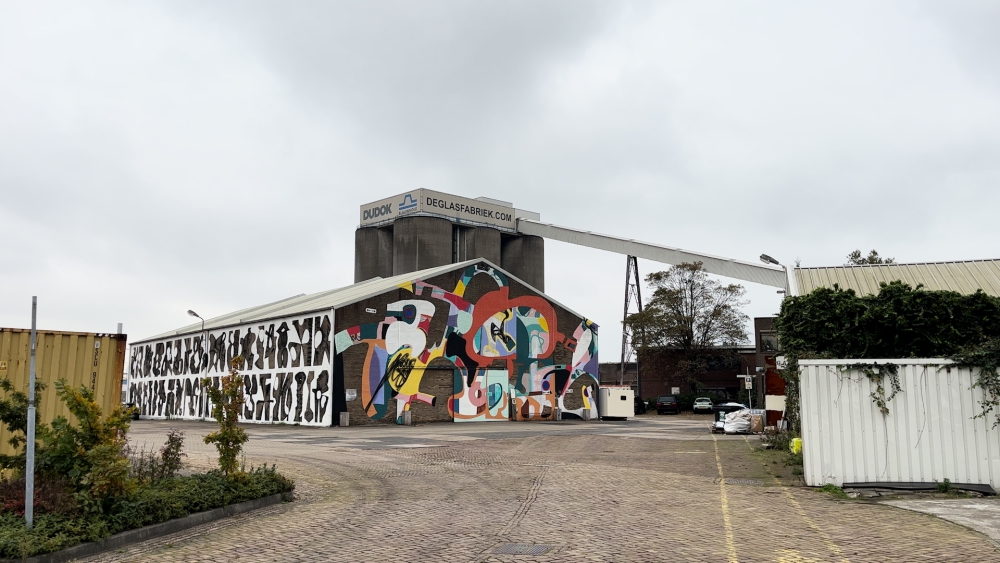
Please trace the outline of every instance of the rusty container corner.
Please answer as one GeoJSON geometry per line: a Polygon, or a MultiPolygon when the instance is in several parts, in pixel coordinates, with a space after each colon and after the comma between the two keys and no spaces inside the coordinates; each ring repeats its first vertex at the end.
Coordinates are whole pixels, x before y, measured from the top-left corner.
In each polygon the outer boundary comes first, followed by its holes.
{"type": "MultiPolygon", "coordinates": [[[[35,396],[40,423],[50,424],[55,417],[64,416],[73,424],[78,423],[57,396],[55,384],[59,379],[65,379],[70,386],[84,386],[92,390],[104,413],[108,413],[121,402],[121,390],[125,360],[127,334],[95,333],[37,330],[36,380],[46,386],[35,396]]],[[[8,379],[16,390],[27,392],[29,379],[30,343],[30,329],[0,328],[0,379],[8,379]]],[[[5,426],[0,425],[0,454],[15,454],[8,441],[10,437],[5,426]]],[[[0,390],[0,399],[7,394],[0,390]]]]}

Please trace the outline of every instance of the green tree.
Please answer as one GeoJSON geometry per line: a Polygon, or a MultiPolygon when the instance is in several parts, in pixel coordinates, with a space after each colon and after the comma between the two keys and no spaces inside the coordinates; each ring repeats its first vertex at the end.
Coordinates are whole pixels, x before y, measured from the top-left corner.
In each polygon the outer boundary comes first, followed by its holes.
{"type": "Polygon", "coordinates": [[[857,265],[880,264],[890,264],[894,263],[894,258],[882,258],[874,248],[869,253],[867,257],[864,257],[859,249],[857,249],[847,255],[848,262],[844,265],[857,265]]]}
{"type": "Polygon", "coordinates": [[[204,436],[205,444],[214,443],[219,454],[219,466],[225,475],[232,476],[239,473],[238,461],[243,445],[250,439],[244,429],[238,426],[238,418],[244,402],[244,390],[243,379],[239,371],[244,361],[240,355],[232,359],[230,373],[220,378],[220,388],[215,387],[211,378],[202,378],[202,384],[208,393],[213,405],[212,414],[219,425],[219,430],[204,436]]]}
{"type": "Polygon", "coordinates": [[[744,343],[749,339],[745,328],[749,317],[740,310],[748,302],[743,299],[746,290],[738,284],[724,285],[708,277],[700,262],[679,264],[667,270],[649,274],[646,279],[653,293],[641,312],[629,316],[626,322],[633,334],[646,373],[658,374],[665,385],[698,384],[697,377],[708,370],[710,362],[719,363],[719,356],[735,356],[735,352],[711,349],[718,346],[734,346],[744,343]],[[657,350],[668,348],[681,351],[681,357],[672,363],[657,350]]]}
{"type": "Polygon", "coordinates": [[[724,285],[707,277],[701,262],[679,264],[667,270],[649,274],[645,279],[653,291],[651,298],[645,305],[643,311],[629,316],[626,322],[643,347],[661,346],[681,349],[687,351],[703,350],[715,346],[735,346],[749,341],[746,326],[749,317],[740,310],[748,303],[744,298],[746,290],[738,284],[724,285]]]}

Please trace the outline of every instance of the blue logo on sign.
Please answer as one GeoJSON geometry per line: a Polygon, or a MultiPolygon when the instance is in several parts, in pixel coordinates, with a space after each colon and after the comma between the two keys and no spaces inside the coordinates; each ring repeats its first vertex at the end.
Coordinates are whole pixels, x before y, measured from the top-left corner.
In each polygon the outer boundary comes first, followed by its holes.
{"type": "Polygon", "coordinates": [[[398,208],[400,211],[404,211],[415,208],[417,207],[418,203],[413,197],[412,194],[405,194],[403,201],[399,204],[398,208]]]}

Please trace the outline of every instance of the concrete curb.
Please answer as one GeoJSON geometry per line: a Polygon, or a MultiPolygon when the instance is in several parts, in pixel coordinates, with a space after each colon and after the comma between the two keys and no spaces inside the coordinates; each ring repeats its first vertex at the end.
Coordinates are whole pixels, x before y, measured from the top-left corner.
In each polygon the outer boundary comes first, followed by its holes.
{"type": "Polygon", "coordinates": [[[218,508],[202,512],[137,529],[124,531],[99,541],[80,544],[57,552],[33,556],[26,559],[0,559],[0,563],[62,563],[79,558],[86,557],[123,546],[177,532],[202,524],[280,503],[283,499],[285,493],[279,493],[270,496],[218,508]]]}

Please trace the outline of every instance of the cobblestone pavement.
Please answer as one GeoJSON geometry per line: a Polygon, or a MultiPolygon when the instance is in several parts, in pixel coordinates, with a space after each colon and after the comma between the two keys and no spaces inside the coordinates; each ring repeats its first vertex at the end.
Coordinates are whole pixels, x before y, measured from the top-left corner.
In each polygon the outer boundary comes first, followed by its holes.
{"type": "MultiPolygon", "coordinates": [[[[1000,551],[982,534],[933,516],[874,503],[840,499],[800,486],[778,452],[751,451],[756,439],[709,435],[705,417],[651,417],[616,425],[600,423],[552,424],[539,423],[443,424],[404,428],[311,429],[287,427],[249,427],[248,462],[273,463],[296,480],[299,499],[82,560],[90,562],[168,562],[191,561],[234,562],[490,562],[673,561],[806,563],[820,561],[999,561],[1000,551]]],[[[159,445],[171,425],[185,430],[189,465],[208,468],[214,461],[214,451],[199,441],[212,424],[140,421],[133,424],[133,440],[159,445]]]]}

